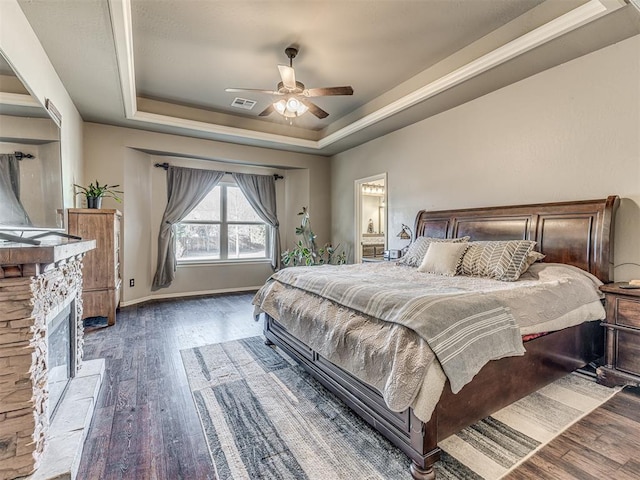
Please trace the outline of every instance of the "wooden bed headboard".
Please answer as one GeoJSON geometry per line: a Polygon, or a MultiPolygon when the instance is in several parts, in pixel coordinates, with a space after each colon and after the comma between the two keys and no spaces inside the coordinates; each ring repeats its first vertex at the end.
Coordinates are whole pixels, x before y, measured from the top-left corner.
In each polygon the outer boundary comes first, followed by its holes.
{"type": "Polygon", "coordinates": [[[453,238],[469,236],[472,241],[525,239],[537,241],[536,249],[546,255],[544,261],[570,264],[576,266],[593,274],[605,283],[612,281],[613,253],[613,222],[619,202],[619,196],[610,196],[604,199],[581,201],[437,211],[419,211],[416,219],[415,228],[416,236],[426,236],[438,238],[453,238]]]}

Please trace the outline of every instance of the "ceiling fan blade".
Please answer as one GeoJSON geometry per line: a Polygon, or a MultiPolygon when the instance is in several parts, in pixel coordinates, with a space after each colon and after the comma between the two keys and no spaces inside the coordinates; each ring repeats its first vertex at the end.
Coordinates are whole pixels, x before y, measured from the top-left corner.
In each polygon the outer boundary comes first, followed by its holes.
{"type": "Polygon", "coordinates": [[[294,69],[292,67],[284,65],[278,65],[278,67],[283,84],[288,90],[292,91],[297,88],[294,69]]]}
{"type": "Polygon", "coordinates": [[[258,116],[267,116],[274,112],[275,110],[272,104],[271,104],[261,112],[258,116]]]}
{"type": "Polygon", "coordinates": [[[303,98],[298,97],[301,102],[306,106],[307,106],[309,110],[308,111],[317,117],[321,119],[326,118],[329,114],[315,104],[303,98]]]}
{"type": "Polygon", "coordinates": [[[305,89],[303,93],[307,97],[329,96],[342,95],[353,95],[353,88],[350,86],[341,86],[339,87],[331,87],[317,88],[305,89]]]}
{"type": "Polygon", "coordinates": [[[225,91],[231,93],[253,92],[254,93],[262,93],[274,95],[282,95],[280,92],[271,90],[254,89],[238,88],[226,88],[225,91]]]}

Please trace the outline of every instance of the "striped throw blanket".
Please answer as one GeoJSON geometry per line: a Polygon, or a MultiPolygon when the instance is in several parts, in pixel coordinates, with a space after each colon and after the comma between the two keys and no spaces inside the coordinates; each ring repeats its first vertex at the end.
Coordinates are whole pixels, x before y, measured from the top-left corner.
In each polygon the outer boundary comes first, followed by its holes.
{"type": "Polygon", "coordinates": [[[524,351],[519,327],[509,309],[496,293],[486,292],[481,294],[465,292],[453,288],[450,292],[426,292],[423,284],[412,284],[402,280],[386,279],[384,283],[380,283],[364,269],[353,266],[290,267],[276,273],[269,279],[329,299],[337,304],[387,322],[397,323],[413,330],[427,342],[435,354],[450,382],[452,392],[456,393],[477,374],[488,361],[508,356],[524,355],[524,351]]]}

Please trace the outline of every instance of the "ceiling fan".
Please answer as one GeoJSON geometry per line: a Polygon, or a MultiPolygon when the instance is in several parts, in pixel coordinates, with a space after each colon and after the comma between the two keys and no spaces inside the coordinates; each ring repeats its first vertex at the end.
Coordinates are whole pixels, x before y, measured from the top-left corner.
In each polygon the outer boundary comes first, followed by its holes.
{"type": "Polygon", "coordinates": [[[294,47],[289,47],[285,49],[285,53],[289,59],[290,66],[282,65],[278,65],[279,72],[282,81],[278,83],[276,90],[249,89],[239,88],[228,88],[224,90],[227,92],[248,92],[263,93],[285,97],[270,105],[259,114],[259,116],[267,116],[275,111],[288,118],[300,116],[308,111],[321,119],[326,118],[329,114],[308,99],[313,97],[343,95],[353,95],[353,88],[349,86],[314,88],[307,89],[303,83],[296,81],[295,74],[292,64],[294,59],[298,53],[298,49],[294,47]]]}

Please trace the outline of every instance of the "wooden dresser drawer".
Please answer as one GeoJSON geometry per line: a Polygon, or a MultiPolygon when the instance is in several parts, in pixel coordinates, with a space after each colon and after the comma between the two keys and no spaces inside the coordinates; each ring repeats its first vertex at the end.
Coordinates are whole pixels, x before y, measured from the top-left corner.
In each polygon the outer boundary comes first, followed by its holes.
{"type": "Polygon", "coordinates": [[[640,301],[634,299],[617,297],[616,300],[616,324],[640,329],[640,301]]]}
{"type": "Polygon", "coordinates": [[[605,293],[606,301],[606,319],[603,325],[606,333],[604,365],[597,368],[598,381],[606,386],[627,385],[640,386],[640,289],[629,289],[625,283],[602,285],[599,289],[605,293]]]}
{"type": "Polygon", "coordinates": [[[364,245],[362,248],[362,255],[367,257],[371,257],[375,256],[375,246],[371,245],[364,245]]]}
{"type": "Polygon", "coordinates": [[[617,343],[616,368],[623,371],[637,375],[640,375],[640,331],[637,333],[623,331],[619,331],[617,334],[617,343]]]}
{"type": "Polygon", "coordinates": [[[362,247],[362,257],[382,257],[384,253],[384,244],[363,244],[362,247]]]}

